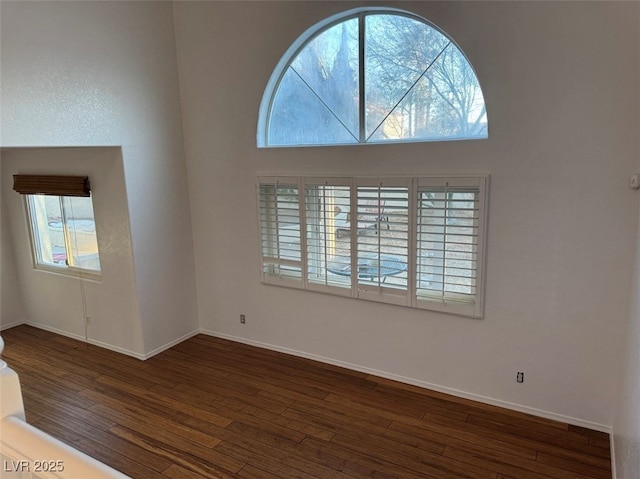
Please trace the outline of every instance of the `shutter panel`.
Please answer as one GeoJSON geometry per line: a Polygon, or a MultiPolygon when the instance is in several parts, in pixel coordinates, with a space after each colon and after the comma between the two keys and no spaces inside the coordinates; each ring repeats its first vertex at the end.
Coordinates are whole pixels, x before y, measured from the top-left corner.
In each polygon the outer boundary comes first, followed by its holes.
{"type": "Polygon", "coordinates": [[[305,212],[306,234],[307,278],[307,288],[344,295],[351,295],[351,189],[349,179],[329,180],[307,179],[305,183],[305,212]]]}
{"type": "Polygon", "coordinates": [[[22,175],[18,174],[13,176],[14,180],[14,190],[21,194],[38,194],[60,196],[71,196],[90,197],[90,184],[87,176],[63,176],[41,175],[22,175]]]}
{"type": "Polygon", "coordinates": [[[408,282],[409,247],[409,191],[407,179],[388,179],[384,180],[360,180],[357,187],[356,209],[357,217],[352,219],[353,228],[356,232],[358,298],[409,305],[408,282]]]}
{"type": "Polygon", "coordinates": [[[483,216],[484,186],[480,179],[472,179],[482,184],[465,186],[463,181],[444,181],[441,185],[425,184],[419,185],[417,193],[417,220],[416,295],[418,306],[433,308],[433,303],[439,303],[443,305],[441,310],[480,317],[479,290],[484,222],[483,216]]]}
{"type": "Polygon", "coordinates": [[[271,184],[265,183],[260,183],[258,193],[262,247],[262,277],[264,282],[286,283],[300,286],[302,282],[302,260],[300,218],[300,197],[298,183],[290,182],[281,183],[277,182],[271,184]]]}

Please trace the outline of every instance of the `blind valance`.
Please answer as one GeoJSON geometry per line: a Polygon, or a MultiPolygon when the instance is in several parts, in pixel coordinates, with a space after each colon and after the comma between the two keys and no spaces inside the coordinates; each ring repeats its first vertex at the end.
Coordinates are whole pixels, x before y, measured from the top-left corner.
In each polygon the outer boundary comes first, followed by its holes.
{"type": "Polygon", "coordinates": [[[13,189],[21,194],[37,194],[61,196],[73,196],[90,197],[90,184],[88,176],[68,176],[46,175],[24,175],[18,174],[13,176],[14,180],[13,189]]]}

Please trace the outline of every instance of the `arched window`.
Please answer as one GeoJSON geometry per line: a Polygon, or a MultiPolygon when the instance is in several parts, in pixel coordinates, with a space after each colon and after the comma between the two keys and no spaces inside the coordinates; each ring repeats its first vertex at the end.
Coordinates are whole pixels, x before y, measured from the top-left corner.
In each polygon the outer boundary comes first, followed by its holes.
{"type": "Polygon", "coordinates": [[[259,147],[281,146],[334,145],[404,141],[432,141],[488,138],[486,110],[482,91],[472,66],[451,38],[426,20],[409,12],[392,9],[367,8],[353,10],[327,19],[307,30],[285,53],[269,80],[260,108],[257,141],[259,147]]]}

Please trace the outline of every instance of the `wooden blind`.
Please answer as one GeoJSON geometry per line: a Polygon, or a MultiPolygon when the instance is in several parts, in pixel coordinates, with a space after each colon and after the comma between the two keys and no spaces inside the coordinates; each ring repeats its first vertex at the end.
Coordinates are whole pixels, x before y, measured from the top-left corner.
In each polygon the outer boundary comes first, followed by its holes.
{"type": "Polygon", "coordinates": [[[61,196],[75,196],[90,197],[90,184],[88,176],[64,176],[42,175],[19,175],[13,175],[14,183],[13,189],[21,194],[37,194],[61,196]]]}

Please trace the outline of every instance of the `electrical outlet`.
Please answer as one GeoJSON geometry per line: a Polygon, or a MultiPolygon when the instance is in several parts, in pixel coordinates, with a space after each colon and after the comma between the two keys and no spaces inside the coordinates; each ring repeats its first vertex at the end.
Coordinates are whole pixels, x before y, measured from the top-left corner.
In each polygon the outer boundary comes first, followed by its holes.
{"type": "Polygon", "coordinates": [[[517,377],[516,379],[518,383],[523,383],[524,381],[524,372],[517,372],[517,377]]]}
{"type": "Polygon", "coordinates": [[[240,322],[241,324],[245,324],[246,322],[246,316],[244,314],[240,314],[240,322]]]}
{"type": "Polygon", "coordinates": [[[86,317],[86,322],[87,324],[91,324],[92,322],[91,317],[92,316],[88,315],[86,317]]]}

